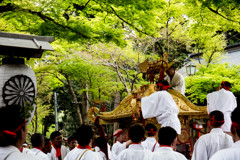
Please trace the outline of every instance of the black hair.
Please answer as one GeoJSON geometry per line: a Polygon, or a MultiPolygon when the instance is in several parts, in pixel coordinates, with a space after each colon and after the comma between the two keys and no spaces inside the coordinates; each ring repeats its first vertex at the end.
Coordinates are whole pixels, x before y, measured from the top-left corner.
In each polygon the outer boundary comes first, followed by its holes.
{"type": "Polygon", "coordinates": [[[32,135],[31,138],[31,142],[33,147],[40,147],[42,145],[44,138],[44,136],[42,134],[36,133],[32,135]]]}
{"type": "Polygon", "coordinates": [[[164,80],[160,80],[155,82],[157,83],[155,84],[161,83],[166,86],[170,85],[169,84],[168,81],[164,80]]]}
{"type": "Polygon", "coordinates": [[[240,113],[240,108],[238,107],[236,108],[235,108],[231,115],[231,118],[232,122],[239,124],[238,125],[238,127],[236,127],[236,131],[239,138],[240,136],[240,115],[239,117],[240,113]]]}
{"type": "Polygon", "coordinates": [[[67,139],[68,143],[69,145],[71,141],[76,140],[73,136],[71,136],[67,139]]]}
{"type": "Polygon", "coordinates": [[[45,137],[44,139],[45,143],[45,146],[48,146],[50,143],[50,139],[45,137]]]}
{"type": "Polygon", "coordinates": [[[54,138],[61,135],[62,135],[59,131],[55,131],[51,133],[50,138],[52,140],[56,139],[54,138]]]}
{"type": "Polygon", "coordinates": [[[136,125],[132,126],[129,130],[129,138],[131,139],[133,143],[137,143],[141,142],[141,141],[144,137],[145,132],[142,126],[138,125],[136,125]]]}
{"type": "Polygon", "coordinates": [[[25,130],[25,117],[24,108],[20,106],[16,106],[12,105],[13,106],[5,106],[0,108],[0,146],[3,147],[10,145],[15,145],[18,139],[21,139],[21,129],[25,130]],[[17,134],[16,135],[16,137],[6,132],[9,131],[17,134]],[[17,132],[16,130],[17,128],[17,132]]]}
{"type": "Polygon", "coordinates": [[[171,145],[174,141],[177,136],[177,133],[173,128],[169,127],[162,127],[161,129],[160,127],[158,134],[159,144],[162,145],[166,145],[171,146],[171,145]]]}
{"type": "Polygon", "coordinates": [[[86,125],[84,124],[80,126],[75,133],[74,136],[77,140],[80,145],[83,146],[89,145],[90,141],[93,137],[94,133],[91,126],[90,125],[86,125]]]}
{"type": "Polygon", "coordinates": [[[106,138],[102,137],[97,137],[95,140],[95,145],[104,150],[107,150],[107,142],[106,138]]]}
{"type": "Polygon", "coordinates": [[[231,83],[227,81],[223,81],[221,84],[222,87],[225,87],[223,86],[231,88],[231,83]]]}
{"type": "Polygon", "coordinates": [[[152,123],[148,123],[145,127],[145,131],[147,131],[147,135],[149,136],[153,136],[156,134],[152,133],[157,131],[157,127],[153,124],[152,123]]]}
{"type": "Polygon", "coordinates": [[[223,125],[224,123],[224,115],[221,111],[217,110],[212,111],[209,115],[210,119],[210,124],[214,127],[219,127],[223,125]]]}

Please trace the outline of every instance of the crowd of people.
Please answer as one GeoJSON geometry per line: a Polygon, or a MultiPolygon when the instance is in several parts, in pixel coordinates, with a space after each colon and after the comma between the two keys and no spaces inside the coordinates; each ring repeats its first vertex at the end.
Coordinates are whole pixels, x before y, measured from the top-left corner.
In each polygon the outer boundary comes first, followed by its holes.
{"type": "MultiPolygon", "coordinates": [[[[118,129],[112,134],[116,141],[111,148],[104,133],[103,128],[99,123],[99,117],[97,117],[94,124],[97,128],[98,134],[94,131],[92,126],[83,124],[77,129],[73,135],[68,138],[68,148],[63,143],[63,139],[62,134],[58,131],[51,132],[50,139],[45,138],[42,134],[36,133],[31,136],[31,150],[25,143],[27,134],[26,123],[26,118],[24,110],[18,106],[9,106],[0,108],[0,142],[0,160],[66,160],[159,160],[186,160],[187,158],[182,154],[176,151],[177,137],[181,132],[181,126],[178,117],[178,108],[172,97],[166,90],[170,87],[167,81],[163,80],[156,83],[157,87],[156,92],[147,97],[137,97],[141,102],[142,113],[143,119],[155,117],[157,121],[162,125],[159,131],[156,126],[150,123],[146,124],[135,124],[126,130],[118,129]]],[[[240,110],[237,106],[236,99],[233,94],[229,90],[231,86],[227,81],[222,82],[220,90],[207,95],[208,104],[207,109],[209,113],[209,122],[210,132],[202,136],[196,141],[191,160],[240,160],[240,110]]]]}

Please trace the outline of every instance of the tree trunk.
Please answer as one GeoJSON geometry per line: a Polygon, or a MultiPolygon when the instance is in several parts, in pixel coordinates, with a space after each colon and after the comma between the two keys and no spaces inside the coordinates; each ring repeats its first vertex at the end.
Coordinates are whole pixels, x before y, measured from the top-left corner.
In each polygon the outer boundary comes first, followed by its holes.
{"type": "Polygon", "coordinates": [[[45,136],[46,136],[47,129],[47,125],[49,120],[49,116],[46,116],[45,119],[44,125],[44,129],[42,134],[45,136]]]}
{"type": "Polygon", "coordinates": [[[65,75],[65,77],[67,80],[69,89],[73,97],[74,102],[76,109],[79,120],[79,122],[80,126],[83,122],[81,113],[79,103],[77,99],[77,97],[74,91],[70,80],[69,81],[69,76],[67,75],[65,75]]]}
{"type": "Polygon", "coordinates": [[[37,107],[36,105],[35,115],[35,119],[36,117],[35,122],[35,126],[34,133],[37,133],[38,123],[38,116],[37,111],[37,107]]]}
{"type": "Polygon", "coordinates": [[[82,111],[83,123],[89,124],[87,123],[89,123],[88,116],[88,111],[90,107],[88,100],[88,92],[85,91],[83,92],[81,98],[82,96],[82,111]]]}

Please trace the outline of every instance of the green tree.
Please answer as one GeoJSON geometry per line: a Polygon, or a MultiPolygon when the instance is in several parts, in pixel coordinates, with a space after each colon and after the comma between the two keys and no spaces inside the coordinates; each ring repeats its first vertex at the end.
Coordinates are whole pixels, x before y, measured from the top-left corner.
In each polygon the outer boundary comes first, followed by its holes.
{"type": "Polygon", "coordinates": [[[231,91],[233,92],[235,96],[239,97],[240,95],[240,76],[239,74],[240,70],[240,66],[229,66],[231,65],[224,63],[226,64],[210,64],[209,67],[204,66],[200,67],[198,72],[193,76],[190,76],[185,79],[186,83],[186,97],[194,103],[200,105],[206,105],[206,95],[211,92],[216,91],[216,90],[220,85],[222,81],[228,81],[233,84],[232,85],[231,91]]]}

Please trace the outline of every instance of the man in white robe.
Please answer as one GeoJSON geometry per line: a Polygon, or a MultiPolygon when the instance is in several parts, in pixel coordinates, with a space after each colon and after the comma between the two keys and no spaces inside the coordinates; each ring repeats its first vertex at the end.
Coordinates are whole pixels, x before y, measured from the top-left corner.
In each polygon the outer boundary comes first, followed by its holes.
{"type": "Polygon", "coordinates": [[[211,111],[217,110],[221,111],[224,115],[225,122],[222,126],[222,128],[224,132],[229,132],[230,134],[231,122],[231,117],[230,119],[231,113],[237,106],[236,98],[230,90],[229,92],[231,85],[229,82],[225,81],[223,81],[221,85],[221,90],[210,93],[207,96],[207,109],[208,113],[213,112],[211,111]]]}
{"type": "Polygon", "coordinates": [[[181,125],[179,120],[178,117],[179,110],[175,102],[172,97],[166,90],[170,87],[167,81],[160,81],[162,82],[157,82],[157,91],[150,95],[151,96],[141,98],[141,104],[142,114],[144,119],[156,117],[157,121],[161,124],[162,127],[169,126],[176,130],[177,134],[181,134],[181,125]]]}
{"type": "Polygon", "coordinates": [[[51,155],[51,159],[54,160],[63,160],[66,156],[68,152],[68,149],[63,145],[62,144],[62,136],[60,132],[58,131],[53,131],[55,132],[51,133],[50,137],[52,144],[51,155]]]}
{"type": "Polygon", "coordinates": [[[194,152],[193,150],[192,160],[209,160],[209,159],[213,154],[222,149],[228,148],[232,146],[233,144],[233,140],[231,136],[223,132],[223,131],[221,128],[221,127],[224,122],[224,116],[222,112],[217,110],[212,112],[211,112],[209,116],[210,118],[210,125],[212,128],[211,132],[207,134],[201,136],[197,141],[194,146],[194,152]]]}
{"type": "Polygon", "coordinates": [[[26,140],[27,133],[26,122],[25,117],[22,116],[26,115],[21,111],[25,111],[19,106],[8,106],[6,107],[1,107],[0,110],[0,156],[0,160],[39,160],[38,158],[34,156],[29,154],[21,153],[20,150],[23,144],[26,140]]]}
{"type": "Polygon", "coordinates": [[[211,160],[240,160],[240,115],[240,108],[237,107],[232,113],[231,117],[232,123],[231,131],[233,139],[235,143],[233,144],[231,148],[221,150],[215,153],[210,159],[211,160]]]}
{"type": "Polygon", "coordinates": [[[127,134],[126,132],[121,129],[117,129],[114,133],[113,136],[116,137],[116,141],[117,139],[116,143],[113,144],[111,152],[111,156],[112,160],[116,160],[119,153],[127,148],[128,148],[128,146],[133,142],[130,140],[126,140],[128,139],[127,134]]]}
{"type": "Polygon", "coordinates": [[[147,137],[141,144],[145,150],[149,150],[149,151],[153,152],[159,147],[159,143],[157,141],[155,137],[157,132],[157,130],[156,126],[151,123],[148,123],[145,127],[145,132],[147,132],[147,137]]]}
{"type": "Polygon", "coordinates": [[[144,131],[143,127],[139,125],[133,125],[129,130],[129,137],[132,142],[132,144],[126,149],[120,152],[118,156],[117,155],[117,160],[143,160],[145,156],[149,153],[151,152],[147,150],[144,150],[143,145],[142,147],[141,142],[144,137],[145,132],[144,131]]]}
{"type": "Polygon", "coordinates": [[[64,160],[104,160],[98,152],[94,152],[92,151],[90,146],[92,145],[92,139],[94,134],[91,126],[87,125],[81,125],[77,130],[74,136],[77,139],[78,143],[78,147],[70,151],[67,155],[64,160]]]}
{"type": "Polygon", "coordinates": [[[172,66],[170,67],[166,70],[167,76],[166,75],[165,80],[167,80],[170,85],[170,87],[171,87],[179,92],[184,95],[185,93],[185,82],[184,78],[181,74],[176,72],[175,69],[176,68],[172,66]]]}
{"type": "Polygon", "coordinates": [[[154,152],[145,157],[145,159],[143,160],[187,160],[185,156],[175,151],[177,142],[177,134],[175,130],[173,128],[169,127],[161,127],[158,134],[160,147],[154,152]]]}
{"type": "Polygon", "coordinates": [[[38,133],[36,133],[31,136],[31,141],[33,148],[32,147],[31,151],[34,155],[40,159],[45,160],[50,160],[50,157],[41,150],[44,148],[45,144],[45,140],[43,135],[38,133]]]}

